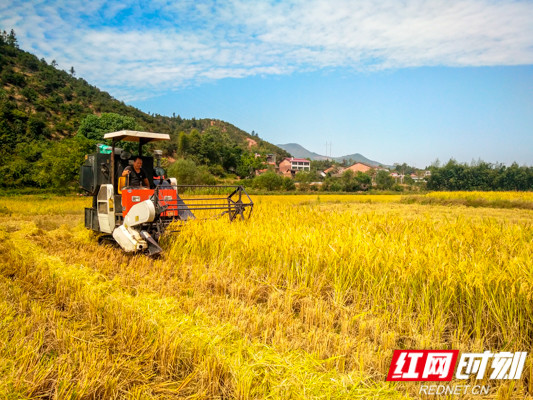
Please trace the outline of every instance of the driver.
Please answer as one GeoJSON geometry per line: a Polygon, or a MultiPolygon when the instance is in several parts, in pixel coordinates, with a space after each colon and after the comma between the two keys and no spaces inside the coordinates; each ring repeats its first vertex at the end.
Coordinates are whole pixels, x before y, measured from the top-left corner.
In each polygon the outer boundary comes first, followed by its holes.
{"type": "Polygon", "coordinates": [[[129,176],[129,181],[128,186],[137,187],[142,187],[144,186],[149,188],[150,185],[146,174],[142,168],[143,161],[141,157],[137,156],[134,161],[133,166],[128,166],[123,170],[122,176],[129,176]]]}

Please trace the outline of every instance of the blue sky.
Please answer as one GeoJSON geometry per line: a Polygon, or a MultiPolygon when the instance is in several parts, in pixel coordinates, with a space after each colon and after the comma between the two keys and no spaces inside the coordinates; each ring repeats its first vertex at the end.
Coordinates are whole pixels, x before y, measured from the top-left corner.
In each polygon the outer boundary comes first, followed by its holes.
{"type": "Polygon", "coordinates": [[[5,0],[0,3],[0,26],[4,29],[14,28],[22,48],[50,61],[55,59],[65,71],[74,66],[78,76],[109,92],[115,97],[148,112],[186,117],[222,119],[274,143],[296,142],[317,153],[326,154],[326,142],[332,142],[331,153],[336,156],[359,152],[369,158],[388,164],[402,161],[422,168],[437,159],[445,161],[451,158],[467,162],[475,160],[533,165],[533,1],[456,0],[352,1],[342,0],[246,1],[242,0],[214,1],[32,1],[18,2],[5,0]]]}

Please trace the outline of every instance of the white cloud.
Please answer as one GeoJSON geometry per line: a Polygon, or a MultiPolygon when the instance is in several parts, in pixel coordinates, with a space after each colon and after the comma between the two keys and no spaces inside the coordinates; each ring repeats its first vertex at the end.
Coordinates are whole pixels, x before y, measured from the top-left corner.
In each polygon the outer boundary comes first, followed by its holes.
{"type": "Polygon", "coordinates": [[[232,0],[224,3],[186,1],[173,4],[155,1],[140,6],[137,2],[80,2],[56,0],[49,2],[14,2],[0,7],[0,25],[5,29],[15,28],[21,46],[58,63],[67,70],[72,64],[80,76],[116,95],[120,93],[130,99],[205,81],[230,77],[239,78],[261,74],[286,74],[294,71],[324,68],[348,68],[356,71],[423,66],[476,66],[533,64],[533,3],[529,1],[456,0],[357,1],[297,0],[284,2],[232,0]]]}

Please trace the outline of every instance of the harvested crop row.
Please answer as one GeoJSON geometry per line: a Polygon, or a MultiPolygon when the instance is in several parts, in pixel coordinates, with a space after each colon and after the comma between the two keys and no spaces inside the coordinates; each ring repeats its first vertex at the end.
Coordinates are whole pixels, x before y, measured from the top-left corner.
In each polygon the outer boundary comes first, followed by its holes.
{"type": "MultiPolygon", "coordinates": [[[[86,322],[103,330],[102,334],[117,346],[109,346],[108,358],[110,362],[119,354],[124,355],[134,363],[140,363],[145,374],[145,380],[130,380],[123,374],[109,390],[115,397],[130,393],[144,383],[146,392],[158,395],[151,385],[171,394],[198,394],[209,397],[263,398],[269,395],[276,397],[325,397],[348,398],[355,396],[394,395],[393,391],[381,384],[368,387],[360,385],[360,374],[341,374],[322,368],[322,362],[302,351],[278,353],[268,346],[245,339],[229,324],[213,324],[201,314],[189,315],[182,313],[174,299],[141,292],[135,296],[125,293],[115,280],[110,280],[86,267],[64,263],[58,258],[44,254],[41,248],[26,239],[44,234],[34,227],[29,226],[8,236],[4,234],[2,251],[8,260],[2,267],[2,275],[12,276],[23,285],[34,287],[44,296],[52,296],[56,305],[86,322]]],[[[83,373],[91,374],[90,365],[79,364],[64,366],[72,376],[79,376],[84,368],[90,368],[83,373]]],[[[71,382],[76,393],[82,393],[82,382],[74,378],[71,382]]],[[[95,395],[84,393],[81,397],[95,395]]]]}

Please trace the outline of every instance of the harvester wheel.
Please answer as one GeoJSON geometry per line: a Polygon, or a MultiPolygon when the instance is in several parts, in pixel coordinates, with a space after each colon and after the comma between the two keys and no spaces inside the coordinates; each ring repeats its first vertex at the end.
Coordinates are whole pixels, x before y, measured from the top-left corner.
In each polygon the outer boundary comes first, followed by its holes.
{"type": "Polygon", "coordinates": [[[102,235],[98,237],[98,244],[101,245],[109,245],[115,247],[119,247],[117,242],[115,240],[112,235],[107,235],[102,235]]]}

